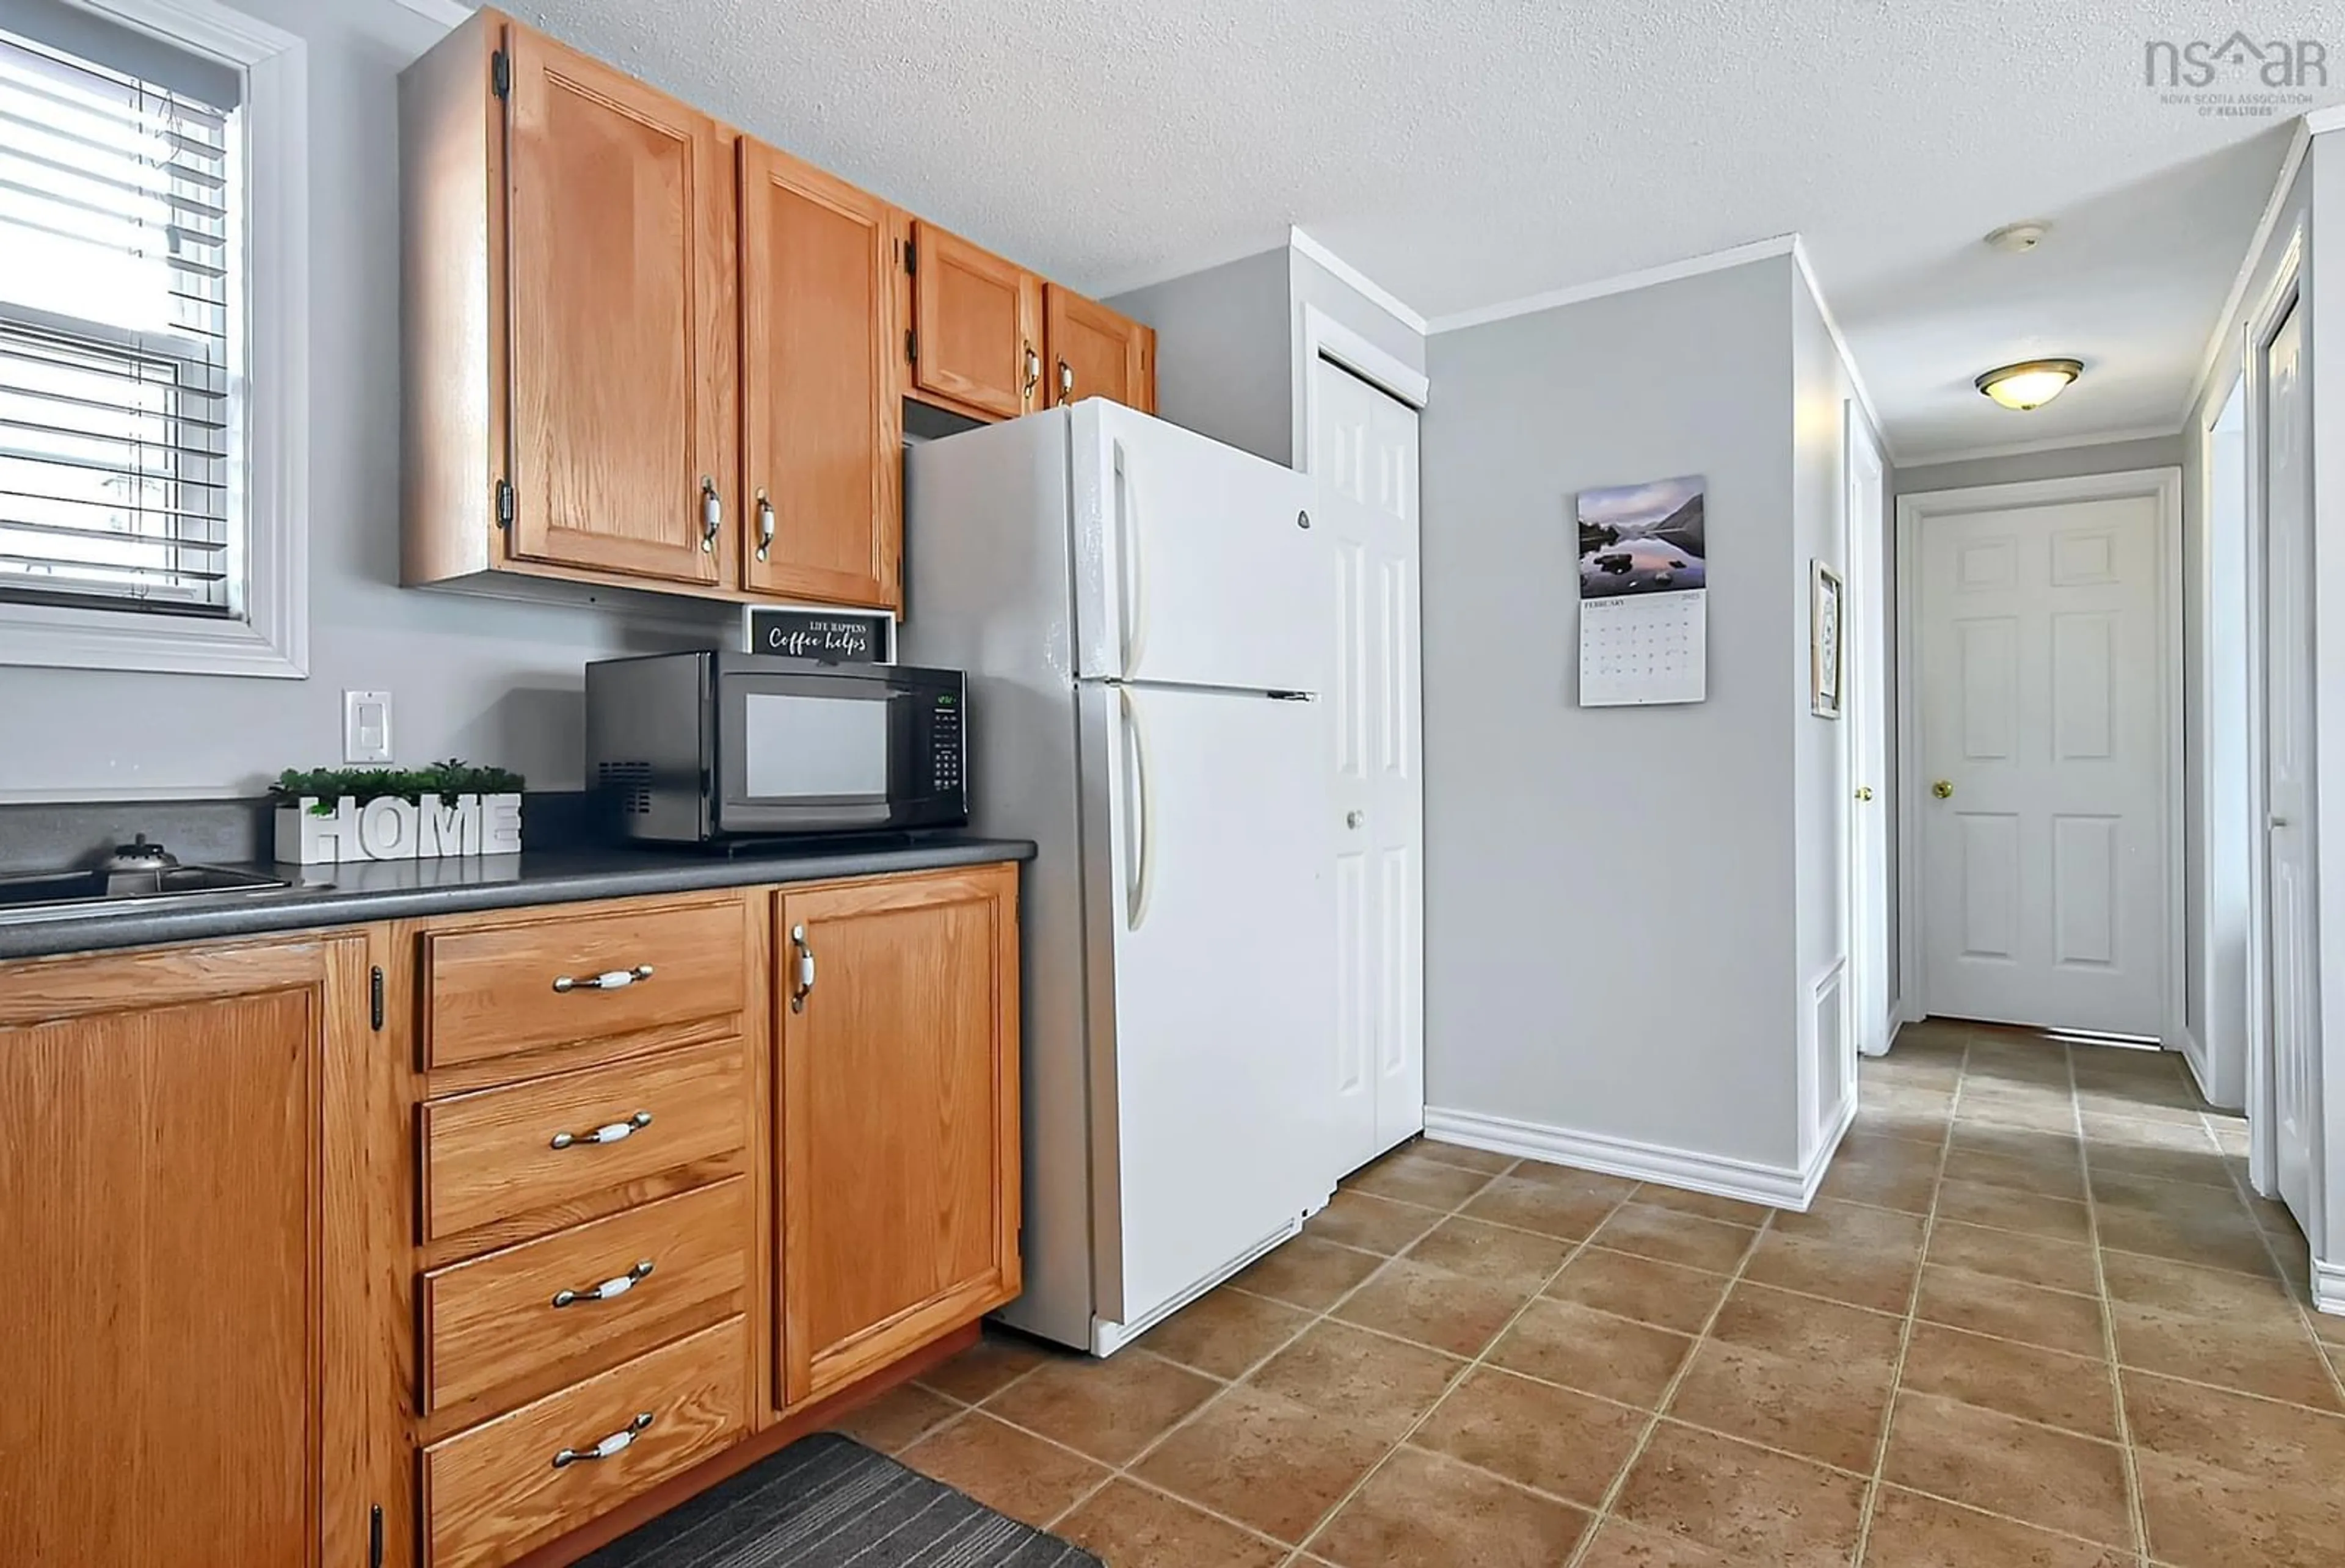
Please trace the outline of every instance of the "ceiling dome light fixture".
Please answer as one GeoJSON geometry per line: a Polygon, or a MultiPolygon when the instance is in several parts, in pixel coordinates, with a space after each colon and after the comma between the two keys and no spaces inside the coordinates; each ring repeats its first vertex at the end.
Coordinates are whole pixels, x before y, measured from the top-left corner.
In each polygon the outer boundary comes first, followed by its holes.
{"type": "Polygon", "coordinates": [[[1984,236],[1984,242],[1991,248],[2008,254],[2024,254],[2035,248],[2045,239],[2052,226],[2048,219],[2030,219],[2006,224],[1984,236]]]}
{"type": "Polygon", "coordinates": [[[2024,361],[1992,369],[1975,379],[1977,389],[2005,408],[2024,412],[2036,409],[2055,399],[2082,374],[2083,363],[2070,357],[2024,361]]]}

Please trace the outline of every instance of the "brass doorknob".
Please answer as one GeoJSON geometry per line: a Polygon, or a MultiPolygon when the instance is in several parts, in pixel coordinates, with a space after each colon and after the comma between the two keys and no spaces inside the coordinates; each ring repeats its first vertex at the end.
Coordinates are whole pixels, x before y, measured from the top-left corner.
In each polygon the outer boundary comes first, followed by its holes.
{"type": "Polygon", "coordinates": [[[1874,798],[1874,793],[1870,786],[1859,786],[1855,792],[1855,799],[1862,803],[1869,803],[1874,798]]]}
{"type": "Polygon", "coordinates": [[[1954,786],[1951,781],[1940,778],[1933,785],[1933,794],[1941,800],[1951,798],[1954,793],[1954,786]]]}

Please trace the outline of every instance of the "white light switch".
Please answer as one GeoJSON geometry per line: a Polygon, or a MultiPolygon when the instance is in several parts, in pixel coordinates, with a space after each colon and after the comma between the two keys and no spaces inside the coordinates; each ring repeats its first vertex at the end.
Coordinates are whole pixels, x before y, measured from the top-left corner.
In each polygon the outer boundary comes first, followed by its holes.
{"type": "Polygon", "coordinates": [[[344,691],[344,760],[346,764],[387,763],[392,760],[391,719],[391,694],[387,691],[344,691]]]}

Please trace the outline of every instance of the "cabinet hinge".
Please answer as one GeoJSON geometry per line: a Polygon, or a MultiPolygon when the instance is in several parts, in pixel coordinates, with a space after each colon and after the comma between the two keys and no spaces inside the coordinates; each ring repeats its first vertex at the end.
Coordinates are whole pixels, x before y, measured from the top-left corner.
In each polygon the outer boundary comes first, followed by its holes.
{"type": "Polygon", "coordinates": [[[904,269],[909,276],[917,273],[916,242],[907,239],[903,246],[903,258],[904,269]]]}
{"type": "Polygon", "coordinates": [[[492,53],[491,62],[492,85],[493,95],[500,99],[509,98],[511,90],[511,65],[509,54],[502,48],[492,53]]]}
{"type": "Polygon", "coordinates": [[[384,971],[379,966],[371,967],[370,985],[370,1006],[371,1027],[376,1032],[381,1032],[384,1027],[386,1017],[386,993],[384,971]]]}
{"type": "Polygon", "coordinates": [[[496,482],[494,500],[495,521],[500,528],[509,528],[515,520],[517,501],[516,493],[510,481],[501,478],[496,482]]]}
{"type": "Polygon", "coordinates": [[[917,347],[917,329],[908,329],[906,335],[907,355],[908,360],[916,363],[918,359],[917,347]]]}
{"type": "Polygon", "coordinates": [[[368,1568],[383,1568],[385,1550],[385,1523],[382,1507],[378,1504],[371,1506],[369,1531],[368,1568]]]}

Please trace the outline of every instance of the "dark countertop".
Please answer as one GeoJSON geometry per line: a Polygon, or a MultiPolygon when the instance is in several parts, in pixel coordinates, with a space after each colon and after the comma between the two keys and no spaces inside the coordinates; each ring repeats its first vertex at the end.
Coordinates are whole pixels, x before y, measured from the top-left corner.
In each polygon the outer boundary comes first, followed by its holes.
{"type": "Polygon", "coordinates": [[[0,916],[0,959],[14,959],[558,903],[909,872],[1033,858],[1032,842],[949,835],[933,837],[818,841],[726,855],[695,851],[630,847],[576,848],[435,860],[244,867],[269,871],[294,885],[281,889],[107,904],[72,911],[0,916]]]}

